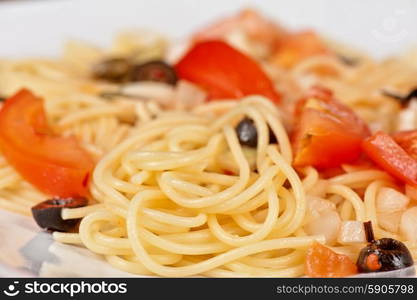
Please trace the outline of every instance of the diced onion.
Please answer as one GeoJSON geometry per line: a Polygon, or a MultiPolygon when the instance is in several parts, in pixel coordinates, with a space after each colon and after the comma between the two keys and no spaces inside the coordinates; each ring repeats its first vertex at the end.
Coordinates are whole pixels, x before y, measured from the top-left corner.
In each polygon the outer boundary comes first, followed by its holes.
{"type": "Polygon", "coordinates": [[[335,204],[332,202],[319,197],[313,196],[307,196],[307,208],[310,214],[314,217],[316,217],[322,213],[328,210],[335,210],[336,208],[335,204]]]}
{"type": "Polygon", "coordinates": [[[409,202],[409,198],[403,194],[399,192],[394,189],[386,187],[382,187],[379,192],[376,199],[376,206],[377,212],[382,213],[390,213],[403,210],[406,208],[409,202]]]}
{"type": "Polygon", "coordinates": [[[336,241],[341,224],[341,220],[339,215],[336,211],[328,210],[315,219],[306,224],[304,227],[305,232],[309,235],[323,235],[326,240],[326,244],[332,245],[336,241]]]}
{"type": "Polygon", "coordinates": [[[377,216],[378,222],[381,227],[382,228],[388,231],[393,233],[397,233],[398,231],[399,226],[402,214],[403,214],[403,210],[399,211],[390,213],[378,213],[377,216]]]}
{"type": "Polygon", "coordinates": [[[339,233],[337,241],[341,244],[342,244],[365,243],[366,241],[365,230],[364,229],[363,222],[359,221],[343,221],[341,224],[339,233]]]}

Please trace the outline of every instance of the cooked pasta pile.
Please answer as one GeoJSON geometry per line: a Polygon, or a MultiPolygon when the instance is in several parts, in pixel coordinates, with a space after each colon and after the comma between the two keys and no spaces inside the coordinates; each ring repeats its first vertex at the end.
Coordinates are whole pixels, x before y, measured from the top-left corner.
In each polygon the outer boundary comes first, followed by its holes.
{"type": "MultiPolygon", "coordinates": [[[[416,105],[412,101],[406,110],[394,99],[382,92],[386,90],[404,94],[417,85],[417,54],[413,53],[377,62],[359,52],[326,42],[329,49],[352,60],[348,63],[339,57],[320,54],[309,56],[290,68],[272,64],[256,46],[259,40],[244,43],[234,35],[229,42],[251,56],[262,65],[282,96],[282,105],[276,105],[265,96],[253,95],[219,101],[205,102],[205,90],[182,79],[174,86],[158,82],[142,82],[120,85],[91,78],[91,66],[104,58],[114,55],[134,56],[140,62],[169,57],[168,42],[158,35],[141,32],[121,34],[110,51],[101,50],[80,42],[69,42],[62,58],[54,60],[0,60],[0,96],[10,96],[23,86],[43,97],[48,120],[55,133],[64,136],[75,136],[83,148],[91,154],[96,163],[89,186],[90,206],[62,210],[62,219],[82,219],[78,232],[53,232],[56,241],[83,246],[103,256],[112,266],[133,274],[175,277],[198,276],[229,277],[289,277],[305,275],[305,261],[308,248],[315,240],[355,261],[366,242],[361,223],[371,220],[376,238],[388,237],[404,241],[415,259],[417,255],[417,245],[404,228],[401,219],[405,211],[415,208],[416,194],[413,186],[401,184],[385,171],[370,163],[357,164],[344,163],[338,172],[326,172],[313,166],[293,167],[294,152],[290,137],[294,104],[312,85],[321,85],[331,89],[339,100],[354,110],[369,126],[372,132],[379,130],[391,133],[401,129],[417,129],[416,105]],[[240,143],[235,127],[245,117],[252,120],[257,133],[257,147],[249,147],[240,143]],[[381,203],[383,197],[399,198],[398,205],[387,210],[381,203]],[[271,133],[277,140],[270,142],[271,133]]],[[[26,181],[2,156],[0,160],[0,207],[30,216],[30,207],[50,197],[26,181]]]]}

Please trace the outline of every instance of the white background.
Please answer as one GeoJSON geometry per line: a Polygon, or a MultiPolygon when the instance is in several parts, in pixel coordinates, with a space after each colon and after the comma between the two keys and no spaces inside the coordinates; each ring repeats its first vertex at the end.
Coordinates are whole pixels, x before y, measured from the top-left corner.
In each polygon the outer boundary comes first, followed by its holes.
{"type": "Polygon", "coordinates": [[[396,53],[417,44],[417,1],[413,0],[267,0],[260,1],[230,0],[76,0],[41,0],[21,1],[0,1],[0,56],[45,55],[58,54],[63,41],[69,38],[78,38],[104,45],[108,44],[112,35],[122,29],[134,27],[146,27],[153,28],[176,38],[183,37],[202,25],[220,16],[235,12],[242,7],[249,6],[256,7],[266,14],[293,28],[313,27],[330,37],[355,45],[378,57],[396,53]]]}

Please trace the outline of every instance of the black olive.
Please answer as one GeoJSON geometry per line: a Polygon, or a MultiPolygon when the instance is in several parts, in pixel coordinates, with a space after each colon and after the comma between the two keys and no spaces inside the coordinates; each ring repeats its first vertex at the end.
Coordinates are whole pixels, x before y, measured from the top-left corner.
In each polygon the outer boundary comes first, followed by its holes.
{"type": "MultiPolygon", "coordinates": [[[[257,130],[255,126],[253,121],[249,118],[245,117],[246,118],[242,119],[236,127],[236,131],[240,144],[254,148],[258,147],[257,146],[257,130]]],[[[270,128],[268,126],[269,132],[269,142],[270,144],[277,143],[277,140],[274,134],[270,128]]]]}
{"type": "Polygon", "coordinates": [[[414,264],[413,259],[407,247],[400,241],[390,238],[382,238],[374,241],[374,239],[371,222],[364,223],[366,236],[369,244],[361,250],[357,262],[357,266],[359,271],[364,273],[390,271],[404,268],[412,266],[414,264]]]}
{"type": "Polygon", "coordinates": [[[74,208],[86,206],[88,203],[88,199],[81,197],[75,198],[55,198],[44,201],[32,207],[32,214],[35,220],[39,227],[49,230],[67,232],[72,230],[77,224],[79,220],[77,219],[63,220],[61,216],[61,212],[63,208],[74,208]]]}
{"type": "Polygon", "coordinates": [[[131,64],[129,60],[125,58],[110,58],[102,61],[92,66],[92,73],[94,78],[99,79],[110,81],[118,83],[126,81],[131,69],[131,64]]]}
{"type": "Polygon", "coordinates": [[[269,131],[269,144],[276,144],[278,142],[275,135],[271,129],[271,128],[268,127],[269,131]]]}
{"type": "Polygon", "coordinates": [[[370,243],[364,248],[361,251],[358,258],[357,265],[360,272],[372,272],[391,271],[412,266],[414,263],[411,255],[407,247],[401,242],[397,240],[389,238],[383,238],[370,243]]]}
{"type": "Polygon", "coordinates": [[[175,70],[168,64],[164,62],[159,60],[151,61],[140,65],[134,65],[131,70],[129,76],[129,81],[135,82],[138,81],[150,81],[163,82],[168,84],[175,85],[177,81],[177,76],[175,70]]]}
{"type": "Polygon", "coordinates": [[[417,88],[413,88],[407,95],[399,95],[392,92],[383,90],[382,93],[384,95],[395,99],[399,101],[401,105],[405,106],[409,102],[414,98],[416,98],[417,100],[417,88]]]}
{"type": "Polygon", "coordinates": [[[255,148],[257,145],[257,130],[252,120],[246,117],[241,121],[240,121],[236,128],[236,131],[240,144],[255,148]]]}

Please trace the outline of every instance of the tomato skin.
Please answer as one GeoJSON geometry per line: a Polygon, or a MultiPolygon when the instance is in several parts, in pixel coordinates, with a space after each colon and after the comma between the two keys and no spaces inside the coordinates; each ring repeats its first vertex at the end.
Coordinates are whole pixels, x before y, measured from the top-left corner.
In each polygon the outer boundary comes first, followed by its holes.
{"type": "Polygon", "coordinates": [[[296,135],[295,140],[301,141],[297,144],[306,144],[307,146],[300,146],[296,151],[294,162],[294,166],[307,166],[311,165],[320,169],[332,168],[337,167],[344,163],[352,162],[356,160],[360,157],[361,149],[361,144],[363,137],[358,135],[350,135],[343,131],[343,128],[336,126],[331,126],[333,121],[325,114],[309,109],[302,114],[305,120],[301,121],[300,132],[304,132],[303,137],[296,135]]]}
{"type": "Polygon", "coordinates": [[[82,169],[64,167],[56,164],[31,158],[17,151],[13,148],[6,144],[2,144],[1,148],[3,153],[7,160],[25,180],[31,183],[40,190],[45,193],[50,195],[62,197],[87,196],[88,194],[87,184],[90,174],[90,173],[82,169]]]}
{"type": "Polygon", "coordinates": [[[8,163],[13,166],[22,177],[43,192],[50,195],[62,197],[83,196],[88,196],[88,181],[94,166],[94,161],[86,151],[80,147],[74,137],[61,137],[54,134],[48,125],[42,99],[36,97],[30,91],[23,89],[5,102],[0,112],[0,148],[8,163]]]}
{"type": "Polygon", "coordinates": [[[314,242],[313,245],[308,248],[306,258],[305,271],[307,276],[312,277],[345,277],[353,275],[358,273],[357,266],[348,256],[336,253],[330,249],[322,245],[317,242],[314,242]]]}
{"type": "Polygon", "coordinates": [[[393,138],[398,145],[402,148],[413,158],[417,160],[417,130],[407,130],[409,131],[404,131],[398,132],[392,135],[393,138]]]}
{"type": "Polygon", "coordinates": [[[227,35],[237,30],[243,31],[250,39],[258,42],[265,46],[275,48],[280,39],[286,36],[287,32],[284,28],[262,16],[259,12],[249,8],[250,9],[244,9],[235,15],[223,18],[210,25],[205,27],[194,34],[193,39],[195,42],[207,40],[219,39],[223,39],[227,38],[227,35]]]}
{"type": "Polygon", "coordinates": [[[176,65],[175,69],[179,78],[185,79],[194,83],[202,87],[208,92],[209,100],[230,98],[235,99],[250,95],[262,95],[277,103],[280,101],[280,95],[276,92],[272,82],[257,63],[249,57],[235,49],[223,41],[215,40],[200,42],[194,45],[176,65]]]}
{"type": "Polygon", "coordinates": [[[362,145],[363,151],[370,157],[373,162],[393,176],[402,181],[414,186],[417,186],[417,161],[413,158],[398,144],[395,141],[392,137],[380,131],[363,141],[362,145]]]}
{"type": "Polygon", "coordinates": [[[349,163],[353,162],[359,158],[362,151],[361,146],[362,140],[370,134],[369,128],[351,109],[334,99],[330,90],[316,87],[309,92],[307,96],[298,102],[295,111],[295,118],[296,122],[292,136],[293,147],[295,153],[294,166],[313,166],[321,169],[334,168],[339,166],[344,163],[349,163]]]}
{"type": "Polygon", "coordinates": [[[298,63],[307,58],[311,56],[318,55],[326,55],[330,54],[330,52],[317,35],[314,31],[308,31],[304,31],[287,35],[285,38],[282,38],[272,59],[273,63],[287,69],[291,68],[298,63]]]}

